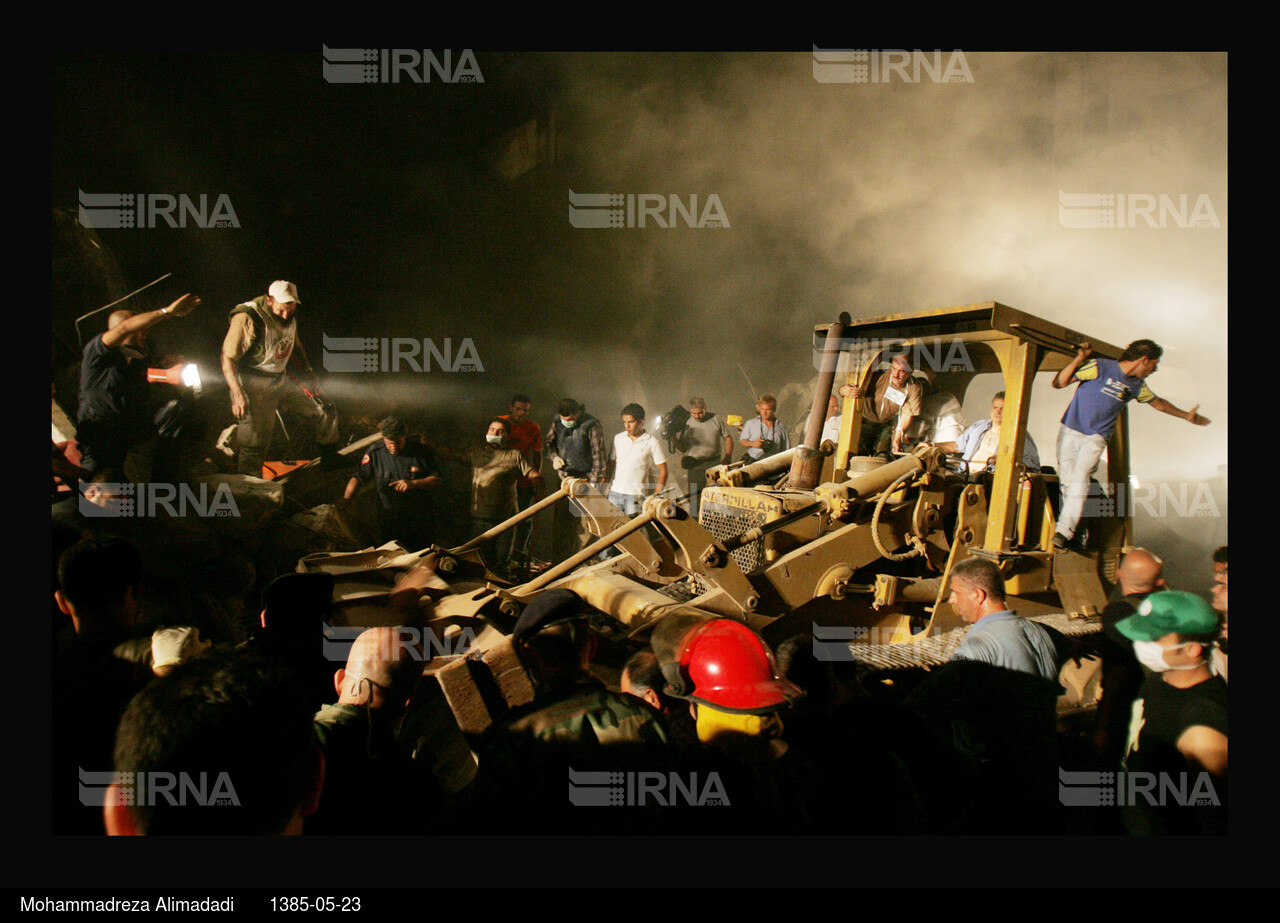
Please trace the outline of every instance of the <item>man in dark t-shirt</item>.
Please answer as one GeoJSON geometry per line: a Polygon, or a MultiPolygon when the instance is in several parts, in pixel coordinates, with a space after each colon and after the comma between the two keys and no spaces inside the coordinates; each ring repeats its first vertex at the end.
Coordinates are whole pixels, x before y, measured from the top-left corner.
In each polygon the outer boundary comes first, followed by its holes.
{"type": "Polygon", "coordinates": [[[112,312],[108,320],[108,330],[90,340],[84,347],[81,368],[76,439],[82,459],[81,466],[91,472],[106,468],[123,469],[126,455],[133,446],[156,433],[162,440],[157,449],[156,469],[151,476],[154,481],[174,480],[178,472],[164,469],[176,463],[176,439],[180,436],[184,413],[182,406],[175,398],[156,410],[149,406],[150,393],[147,381],[148,351],[147,330],[171,315],[181,317],[188,314],[201,302],[197,296],[186,294],[164,308],[136,315],[126,309],[112,312]]]}
{"type": "Polygon", "coordinates": [[[1134,548],[1125,555],[1117,570],[1118,582],[1101,615],[1103,634],[1097,647],[1102,660],[1102,695],[1097,709],[1094,740],[1094,748],[1101,771],[1113,771],[1124,752],[1131,705],[1144,679],[1144,673],[1134,654],[1131,640],[1120,633],[1115,627],[1120,621],[1134,614],[1143,601],[1154,592],[1164,588],[1161,559],[1144,548],[1134,548]]]}
{"type": "Polygon", "coordinates": [[[1132,834],[1227,833],[1227,685],[1210,669],[1210,656],[1220,630],[1220,616],[1201,597],[1183,591],[1163,591],[1147,597],[1134,615],[1120,621],[1115,628],[1134,643],[1136,658],[1154,673],[1144,683],[1133,706],[1124,767],[1128,777],[1121,800],[1126,831],[1132,834]]]}
{"type": "Polygon", "coordinates": [[[406,424],[390,416],[380,423],[383,444],[370,449],[348,483],[343,500],[349,500],[360,483],[372,483],[376,486],[379,504],[378,509],[379,543],[395,540],[410,550],[421,550],[434,541],[436,524],[431,492],[443,484],[434,453],[418,440],[408,438],[406,424]]]}

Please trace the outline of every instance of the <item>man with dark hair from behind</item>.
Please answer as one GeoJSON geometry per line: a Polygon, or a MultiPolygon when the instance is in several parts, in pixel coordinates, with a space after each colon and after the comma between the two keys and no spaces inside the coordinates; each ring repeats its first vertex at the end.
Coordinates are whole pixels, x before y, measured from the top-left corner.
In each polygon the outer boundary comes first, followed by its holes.
{"type": "Polygon", "coordinates": [[[644,700],[662,716],[674,747],[686,749],[698,746],[697,735],[686,703],[666,694],[664,677],[656,656],[650,648],[644,648],[632,655],[625,663],[620,676],[620,691],[644,700]]]}
{"type": "Polygon", "coordinates": [[[169,675],[157,678],[133,700],[121,721],[115,748],[115,770],[136,789],[134,797],[117,782],[108,789],[103,811],[108,835],[296,835],[302,832],[303,818],[315,811],[323,784],[324,760],[312,728],[310,705],[290,676],[256,654],[239,650],[205,656],[182,663],[169,675]]]}
{"type": "Polygon", "coordinates": [[[545,832],[617,832],[616,823],[630,820],[613,812],[586,811],[566,802],[564,794],[569,772],[662,770],[669,755],[667,733],[657,713],[634,697],[612,692],[588,670],[597,649],[598,638],[590,629],[584,602],[570,590],[555,589],[542,593],[523,609],[512,635],[516,652],[534,687],[534,700],[505,714],[485,731],[474,747],[479,759],[475,809],[504,829],[545,832]],[[507,826],[515,815],[521,819],[518,829],[507,826]]]}
{"type": "Polygon", "coordinates": [[[876,791],[877,797],[869,799],[838,798],[815,817],[816,832],[836,834],[911,834],[931,832],[926,806],[912,779],[908,766],[888,745],[878,727],[861,722],[868,712],[852,701],[853,693],[837,678],[834,661],[817,655],[814,635],[805,633],[790,637],[777,647],[778,675],[806,692],[784,715],[787,741],[808,755],[817,765],[824,791],[876,791]]]}
{"type": "Polygon", "coordinates": [[[55,598],[62,612],[69,616],[77,634],[82,638],[92,638],[126,629],[134,622],[141,579],[141,558],[136,548],[125,540],[109,538],[104,540],[82,540],[64,553],[59,562],[58,574],[59,588],[55,593],[55,598]]]}
{"type": "Polygon", "coordinates": [[[82,540],[63,553],[58,564],[59,589],[54,593],[57,606],[70,619],[77,637],[53,661],[53,697],[54,833],[101,834],[101,813],[76,802],[80,770],[103,773],[110,766],[115,727],[130,699],[151,677],[148,667],[115,656],[115,648],[131,638],[141,577],[141,564],[138,549],[122,539],[82,540]]]}
{"type": "Polygon", "coordinates": [[[952,821],[953,832],[983,834],[1052,834],[1060,831],[1061,807],[1058,798],[1058,748],[1056,703],[1062,688],[1036,674],[970,660],[954,660],[934,669],[909,695],[905,704],[967,759],[965,770],[953,770],[957,779],[967,776],[968,785],[959,797],[966,798],[965,815],[952,821]]]}
{"type": "Polygon", "coordinates": [[[263,592],[263,608],[260,614],[260,629],[240,647],[256,653],[294,673],[314,711],[336,699],[332,681],[335,665],[325,657],[324,627],[331,610],[334,582],[333,574],[316,572],[301,574],[284,574],[273,580],[263,592]]]}

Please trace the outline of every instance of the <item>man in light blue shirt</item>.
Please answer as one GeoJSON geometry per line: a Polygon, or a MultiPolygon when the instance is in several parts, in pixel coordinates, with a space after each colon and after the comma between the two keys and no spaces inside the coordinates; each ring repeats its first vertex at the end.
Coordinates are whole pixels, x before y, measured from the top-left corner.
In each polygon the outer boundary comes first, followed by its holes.
{"type": "Polygon", "coordinates": [[[789,437],[786,427],[776,417],[777,398],[772,394],[767,393],[760,396],[756,406],[759,416],[745,423],[741,432],[740,444],[746,449],[746,458],[753,462],[790,449],[789,437]]]}
{"type": "Polygon", "coordinates": [[[1036,623],[1020,617],[1006,607],[1004,580],[995,564],[982,558],[970,557],[951,568],[949,602],[964,621],[971,624],[968,635],[952,655],[952,660],[976,661],[1037,676],[1056,683],[1059,671],[1053,640],[1047,631],[1036,623]]]}
{"type": "MultiPolygon", "coordinates": [[[[955,442],[940,442],[936,445],[952,454],[959,454],[964,459],[968,473],[973,474],[992,467],[999,441],[1006,392],[996,392],[991,403],[991,417],[976,422],[963,431],[955,442]]],[[[1025,433],[1021,464],[1029,471],[1038,472],[1041,466],[1037,447],[1030,433],[1025,433]]]]}

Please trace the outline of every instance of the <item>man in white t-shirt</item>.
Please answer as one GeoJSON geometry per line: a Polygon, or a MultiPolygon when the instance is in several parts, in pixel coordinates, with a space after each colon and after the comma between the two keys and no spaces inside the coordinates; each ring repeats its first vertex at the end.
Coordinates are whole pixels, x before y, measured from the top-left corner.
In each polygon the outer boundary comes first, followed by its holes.
{"type": "Polygon", "coordinates": [[[665,455],[657,439],[644,431],[645,410],[641,405],[632,402],[622,409],[622,420],[625,431],[615,437],[610,456],[610,475],[612,482],[609,494],[609,500],[631,518],[640,514],[645,497],[661,494],[667,482],[668,472],[665,455]]]}

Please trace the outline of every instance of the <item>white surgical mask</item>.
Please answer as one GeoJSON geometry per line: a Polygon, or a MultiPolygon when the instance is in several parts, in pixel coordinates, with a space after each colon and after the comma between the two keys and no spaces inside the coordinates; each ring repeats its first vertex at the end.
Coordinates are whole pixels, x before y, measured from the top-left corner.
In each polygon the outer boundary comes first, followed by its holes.
{"type": "Polygon", "coordinates": [[[1162,647],[1157,641],[1133,641],[1134,654],[1141,664],[1154,672],[1164,672],[1170,670],[1183,670],[1194,669],[1202,664],[1203,660],[1193,664],[1177,666],[1172,666],[1166,662],[1163,655],[1165,650],[1176,650],[1187,645],[1186,643],[1177,645],[1167,649],[1162,647]]]}
{"type": "Polygon", "coordinates": [[[491,445],[498,446],[502,444],[504,436],[498,435],[487,434],[486,437],[487,442],[491,445]]]}
{"type": "Polygon", "coordinates": [[[561,416],[560,420],[562,424],[566,429],[570,429],[574,427],[578,421],[576,420],[570,421],[561,416]]]}

